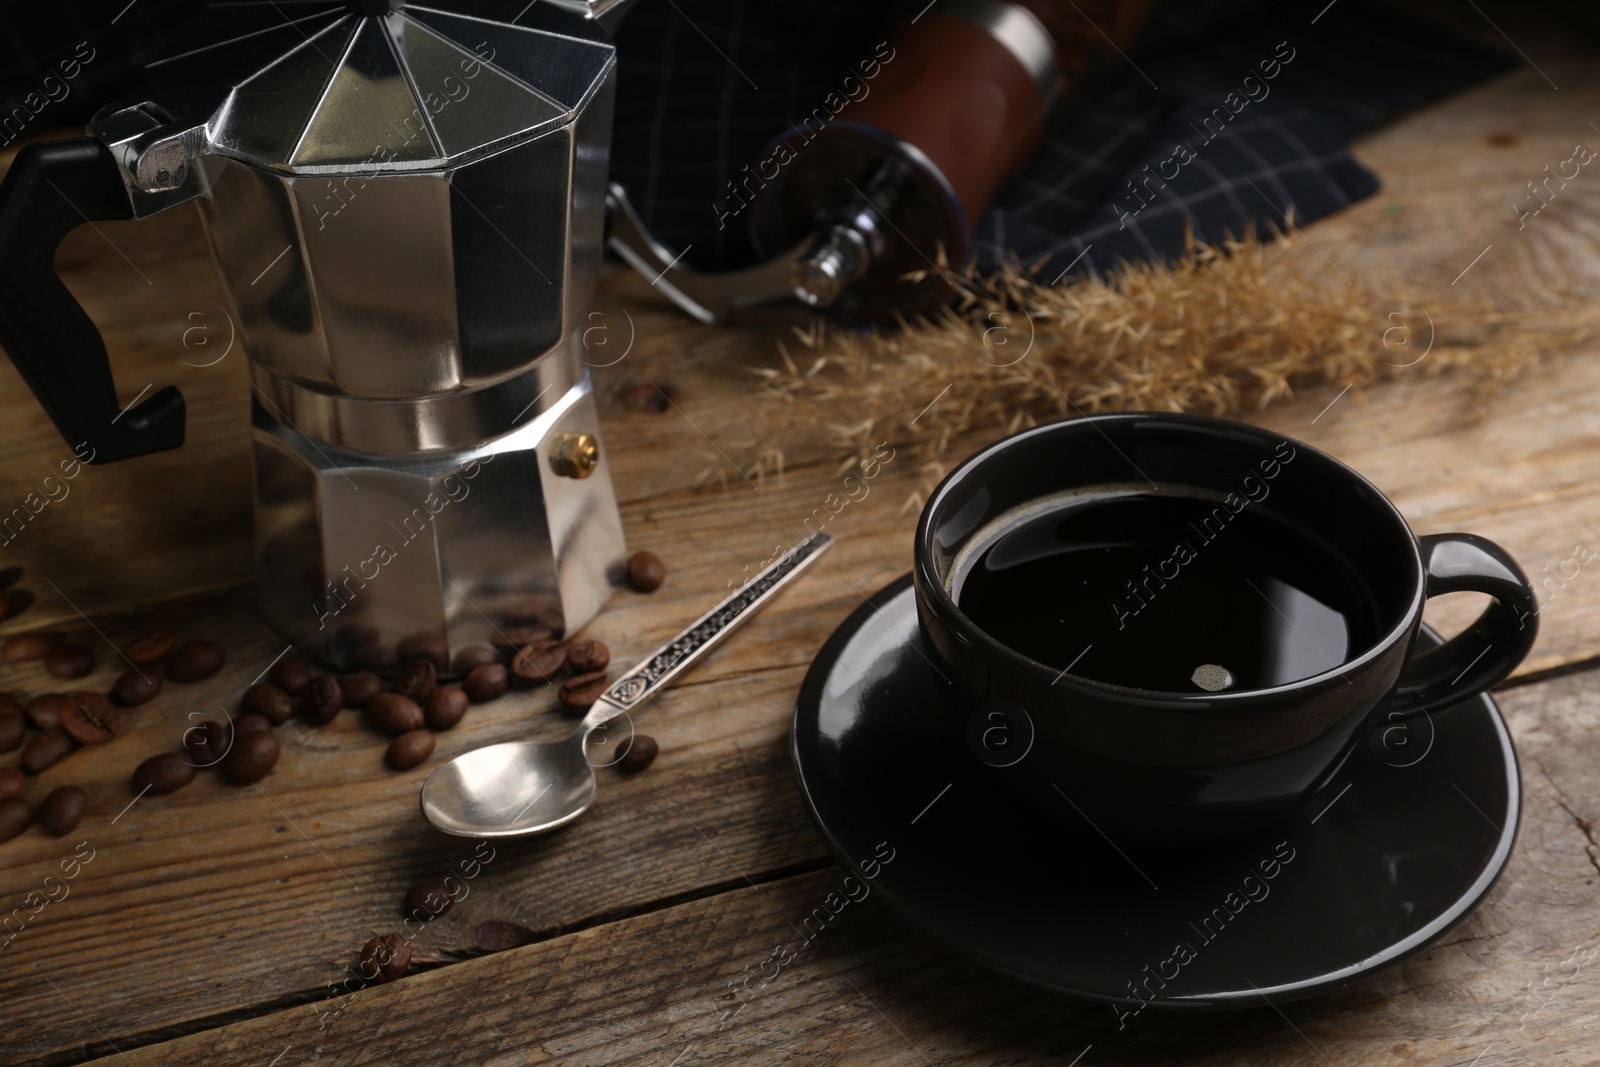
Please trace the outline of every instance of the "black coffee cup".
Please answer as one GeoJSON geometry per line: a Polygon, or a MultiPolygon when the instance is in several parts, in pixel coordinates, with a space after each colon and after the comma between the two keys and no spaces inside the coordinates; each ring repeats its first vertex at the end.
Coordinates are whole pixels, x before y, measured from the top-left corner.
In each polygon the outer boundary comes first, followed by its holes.
{"type": "Polygon", "coordinates": [[[1093,828],[1120,843],[1198,843],[1240,836],[1288,816],[1331,778],[1365,734],[1448,708],[1502,681],[1527,654],[1536,637],[1537,617],[1532,585],[1512,558],[1496,544],[1471,534],[1413,535],[1399,511],[1369,481],[1325,453],[1270,431],[1223,419],[1161,412],[1085,417],[1022,431],[971,456],[946,477],[924,507],[916,533],[914,578],[920,630],[939,671],[949,682],[948,726],[999,785],[1016,791],[1035,812],[1093,828]],[[1273,687],[1217,692],[1177,692],[1108,684],[1033,659],[996,640],[962,611],[947,585],[969,539],[991,535],[997,518],[1066,491],[1144,482],[1216,498],[1229,494],[1256,499],[1249,486],[1271,486],[1261,505],[1316,535],[1363,579],[1378,621],[1376,640],[1328,670],[1273,687]],[[1466,631],[1426,652],[1415,648],[1426,598],[1459,590],[1486,593],[1495,599],[1466,631]]]}

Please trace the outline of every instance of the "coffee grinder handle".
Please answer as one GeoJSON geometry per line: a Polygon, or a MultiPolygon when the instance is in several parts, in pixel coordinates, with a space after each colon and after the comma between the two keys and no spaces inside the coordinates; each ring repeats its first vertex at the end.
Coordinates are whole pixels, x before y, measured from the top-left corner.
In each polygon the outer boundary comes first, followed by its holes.
{"type": "Polygon", "coordinates": [[[1537,605],[1531,583],[1510,555],[1494,542],[1472,534],[1452,533],[1420,537],[1426,597],[1464,591],[1485,593],[1495,599],[1469,628],[1437,647],[1413,655],[1404,668],[1392,702],[1386,706],[1389,710],[1432,712],[1484,692],[1508,676],[1530,651],[1538,632],[1537,605]]]}
{"type": "Polygon", "coordinates": [[[84,222],[133,219],[133,208],[113,155],[94,137],[29,144],[18,153],[0,188],[0,343],[65,440],[85,463],[104,463],[179,447],[185,436],[185,403],[176,387],[167,386],[128,411],[120,409],[107,354],[100,332],[55,272],[54,257],[62,238],[84,222]]]}

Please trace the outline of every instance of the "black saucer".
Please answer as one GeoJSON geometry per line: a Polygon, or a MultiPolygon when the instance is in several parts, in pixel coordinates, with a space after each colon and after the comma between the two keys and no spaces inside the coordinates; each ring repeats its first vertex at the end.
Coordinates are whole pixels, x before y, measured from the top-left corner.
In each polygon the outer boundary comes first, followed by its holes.
{"type": "MultiPolygon", "coordinates": [[[[1006,768],[986,765],[943,731],[940,676],[921,647],[909,574],[886,587],[847,619],[821,649],[801,688],[794,723],[795,769],[807,808],[834,857],[860,879],[871,873],[870,893],[911,926],[966,959],[1037,986],[1141,1010],[1147,1001],[1161,1007],[1242,1007],[1335,990],[1405,958],[1446,932],[1483,898],[1510,857],[1520,810],[1520,782],[1510,738],[1493,700],[1481,696],[1403,727],[1404,737],[1381,721],[1331,782],[1284,825],[1242,840],[1181,855],[1125,854],[1085,826],[1082,836],[1019,808],[996,782],[1006,768]]],[[[1418,641],[1440,640],[1426,628],[1418,641]]]]}

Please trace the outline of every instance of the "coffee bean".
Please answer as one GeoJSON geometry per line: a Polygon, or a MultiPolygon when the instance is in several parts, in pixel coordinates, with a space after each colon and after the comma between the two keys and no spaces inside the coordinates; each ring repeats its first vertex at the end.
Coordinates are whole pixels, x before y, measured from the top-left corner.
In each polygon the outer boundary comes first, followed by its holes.
{"type": "Polygon", "coordinates": [[[503,951],[532,943],[537,937],[534,931],[513,923],[497,920],[489,920],[478,925],[474,932],[474,945],[481,951],[488,953],[503,951]]]}
{"type": "Polygon", "coordinates": [[[170,752],[153,756],[140,763],[133,774],[132,785],[138,791],[148,790],[152,794],[161,795],[173,792],[191,783],[196,775],[196,768],[182,753],[170,752]]]}
{"type": "Polygon", "coordinates": [[[32,823],[34,815],[33,810],[25,801],[19,798],[0,799],[0,843],[8,841],[19,835],[32,823]]]}
{"type": "Polygon", "coordinates": [[[397,736],[424,727],[425,721],[422,710],[416,702],[399,693],[379,693],[370,699],[364,709],[364,715],[368,723],[377,729],[397,736]]]}
{"type": "Polygon", "coordinates": [[[635,735],[628,743],[628,747],[616,765],[619,771],[630,774],[637,773],[648,767],[658,756],[658,744],[652,737],[645,735],[635,735]]]}
{"type": "Polygon", "coordinates": [[[491,638],[491,644],[504,655],[509,655],[526,645],[551,639],[554,635],[550,629],[538,626],[513,626],[496,632],[491,638]]]}
{"type": "Polygon", "coordinates": [[[34,594],[26,589],[11,588],[0,591],[0,620],[9,619],[21,613],[34,602],[34,594]]]}
{"type": "Polygon", "coordinates": [[[221,645],[205,640],[196,640],[182,644],[173,649],[166,667],[167,678],[179,682],[194,682],[213,677],[225,663],[225,652],[221,645]]]}
{"type": "Polygon", "coordinates": [[[499,661],[500,657],[494,649],[481,645],[465,646],[457,652],[453,662],[453,670],[456,675],[463,677],[478,666],[499,661]]]}
{"type": "Polygon", "coordinates": [[[149,702],[159,695],[163,686],[161,674],[151,671],[142,674],[131,669],[119,676],[113,686],[112,695],[119,704],[129,707],[139,706],[149,702]]]}
{"type": "Polygon", "coordinates": [[[182,736],[182,744],[194,765],[203,768],[217,765],[229,751],[229,733],[227,728],[214,720],[205,720],[188,728],[182,736]]]}
{"type": "Polygon", "coordinates": [[[26,633],[10,636],[0,646],[0,659],[10,662],[34,661],[44,658],[54,643],[54,639],[47,634],[26,633]]]}
{"type": "Polygon", "coordinates": [[[71,832],[80,822],[88,807],[88,796],[82,788],[70,785],[56,787],[48,794],[38,810],[37,815],[40,826],[51,835],[59,837],[71,832]]]}
{"type": "Polygon", "coordinates": [[[36,775],[54,764],[77,747],[72,739],[61,729],[56,728],[33,735],[23,747],[18,764],[29,774],[36,775]]]}
{"type": "Polygon", "coordinates": [[[439,731],[451,729],[460,722],[468,709],[469,699],[463,689],[456,687],[441,687],[434,690],[424,705],[424,715],[428,728],[439,731]]]}
{"type": "Polygon", "coordinates": [[[445,636],[439,633],[419,633],[402,638],[397,647],[397,656],[403,662],[415,658],[425,659],[433,665],[436,671],[444,671],[449,667],[448,646],[445,636]]]}
{"type": "Polygon", "coordinates": [[[245,713],[234,718],[231,725],[233,736],[260,730],[271,730],[274,724],[266,717],[257,713],[245,713]]]}
{"type": "Polygon", "coordinates": [[[480,703],[491,701],[504,695],[510,688],[509,674],[504,664],[495,663],[476,666],[465,678],[462,688],[471,702],[480,703]]]}
{"type": "Polygon", "coordinates": [[[0,800],[21,796],[25,791],[26,777],[20,769],[13,767],[0,768],[0,800]]]}
{"type": "Polygon", "coordinates": [[[662,561],[654,554],[646,550],[640,550],[629,556],[627,578],[628,585],[637,592],[646,593],[655,591],[664,581],[666,574],[662,561]]]}
{"type": "Polygon", "coordinates": [[[63,643],[51,646],[45,657],[45,670],[56,678],[71,679],[82,677],[92,672],[95,665],[94,653],[87,647],[72,643],[63,643]]]}
{"type": "Polygon", "coordinates": [[[570,641],[566,647],[566,657],[567,663],[574,673],[583,674],[606,670],[611,657],[609,649],[603,642],[593,639],[570,641]]]}
{"type": "Polygon", "coordinates": [[[156,664],[171,652],[175,643],[175,636],[171,630],[163,628],[146,633],[124,645],[121,651],[128,661],[140,667],[156,664]]]}
{"type": "Polygon", "coordinates": [[[303,660],[290,656],[276,662],[269,673],[269,681],[290,696],[298,695],[310,683],[313,673],[311,669],[303,660]]]}
{"type": "Polygon", "coordinates": [[[355,665],[367,670],[385,672],[393,668],[398,661],[397,653],[393,646],[386,643],[379,642],[361,646],[354,650],[351,658],[355,665]]]}
{"type": "Polygon", "coordinates": [[[418,921],[429,921],[446,913],[455,902],[447,883],[438,879],[431,879],[419,883],[410,888],[404,896],[402,907],[404,915],[418,921]]]}
{"type": "Polygon", "coordinates": [[[319,674],[312,678],[300,694],[299,707],[301,717],[313,726],[323,726],[333,721],[344,706],[344,693],[337,678],[328,674],[319,674]]]}
{"type": "Polygon", "coordinates": [[[45,693],[33,697],[26,706],[26,717],[36,730],[45,731],[59,727],[61,710],[67,700],[66,695],[55,693],[45,693]]]}
{"type": "Polygon", "coordinates": [[[624,407],[630,410],[643,413],[662,414],[669,410],[670,405],[668,393],[653,383],[631,387],[622,394],[621,401],[624,407]]]}
{"type": "Polygon", "coordinates": [[[88,691],[82,691],[71,694],[61,711],[61,727],[73,740],[85,745],[104,743],[112,739],[120,728],[121,714],[111,701],[101,694],[88,691]]]}
{"type": "Polygon", "coordinates": [[[426,730],[412,730],[400,735],[390,742],[385,755],[385,761],[390,768],[399,771],[411,769],[426,761],[435,749],[435,737],[426,730]]]}
{"type": "Polygon", "coordinates": [[[511,674],[518,684],[528,686],[546,683],[553,680],[560,672],[566,661],[566,653],[564,647],[551,639],[526,645],[513,657],[510,666],[511,674]]]}
{"type": "Polygon", "coordinates": [[[383,681],[378,675],[370,672],[359,672],[339,676],[339,683],[342,691],[344,707],[350,709],[358,709],[363,707],[371,697],[384,690],[383,681]]]}
{"type": "Polygon", "coordinates": [[[21,746],[24,736],[24,713],[8,695],[5,699],[10,704],[0,707],[0,753],[8,753],[14,751],[21,746]]]}
{"type": "Polygon", "coordinates": [[[295,699],[289,694],[272,683],[262,683],[249,687],[241,699],[240,708],[244,712],[262,716],[275,725],[283,723],[292,715],[295,705],[295,699]]]}
{"type": "Polygon", "coordinates": [[[358,963],[358,972],[365,980],[382,983],[393,981],[407,973],[411,956],[411,947],[401,934],[393,933],[373,938],[362,947],[358,963]]]}
{"type": "Polygon", "coordinates": [[[575,710],[588,709],[609,687],[605,672],[593,672],[570,678],[561,685],[558,695],[560,702],[567,707],[575,710]]]}
{"type": "Polygon", "coordinates": [[[393,690],[420,704],[424,702],[437,686],[437,669],[430,659],[417,657],[404,660],[394,678],[393,690]]]}
{"type": "Polygon", "coordinates": [[[223,761],[223,771],[230,780],[238,784],[252,784],[264,778],[275,766],[281,754],[280,744],[271,731],[255,731],[237,735],[230,750],[223,761]]]}

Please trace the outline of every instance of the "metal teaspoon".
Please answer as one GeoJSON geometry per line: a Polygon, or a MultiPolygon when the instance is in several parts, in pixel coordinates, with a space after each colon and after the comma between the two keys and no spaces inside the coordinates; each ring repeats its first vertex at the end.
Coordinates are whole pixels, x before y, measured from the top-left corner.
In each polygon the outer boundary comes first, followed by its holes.
{"type": "Polygon", "coordinates": [[[631,731],[598,754],[594,750],[606,743],[606,726],[652,697],[716,645],[819,556],[833,539],[820,533],[805,539],[705,614],[665,646],[618,679],[592,706],[576,730],[565,739],[551,742],[509,742],[483,747],[461,754],[432,773],[420,791],[421,812],[438,829],[451,834],[480,838],[527,836],[547,832],[573,821],[589,807],[598,791],[594,767],[615,763],[625,750],[620,742],[631,739],[631,731]]]}

